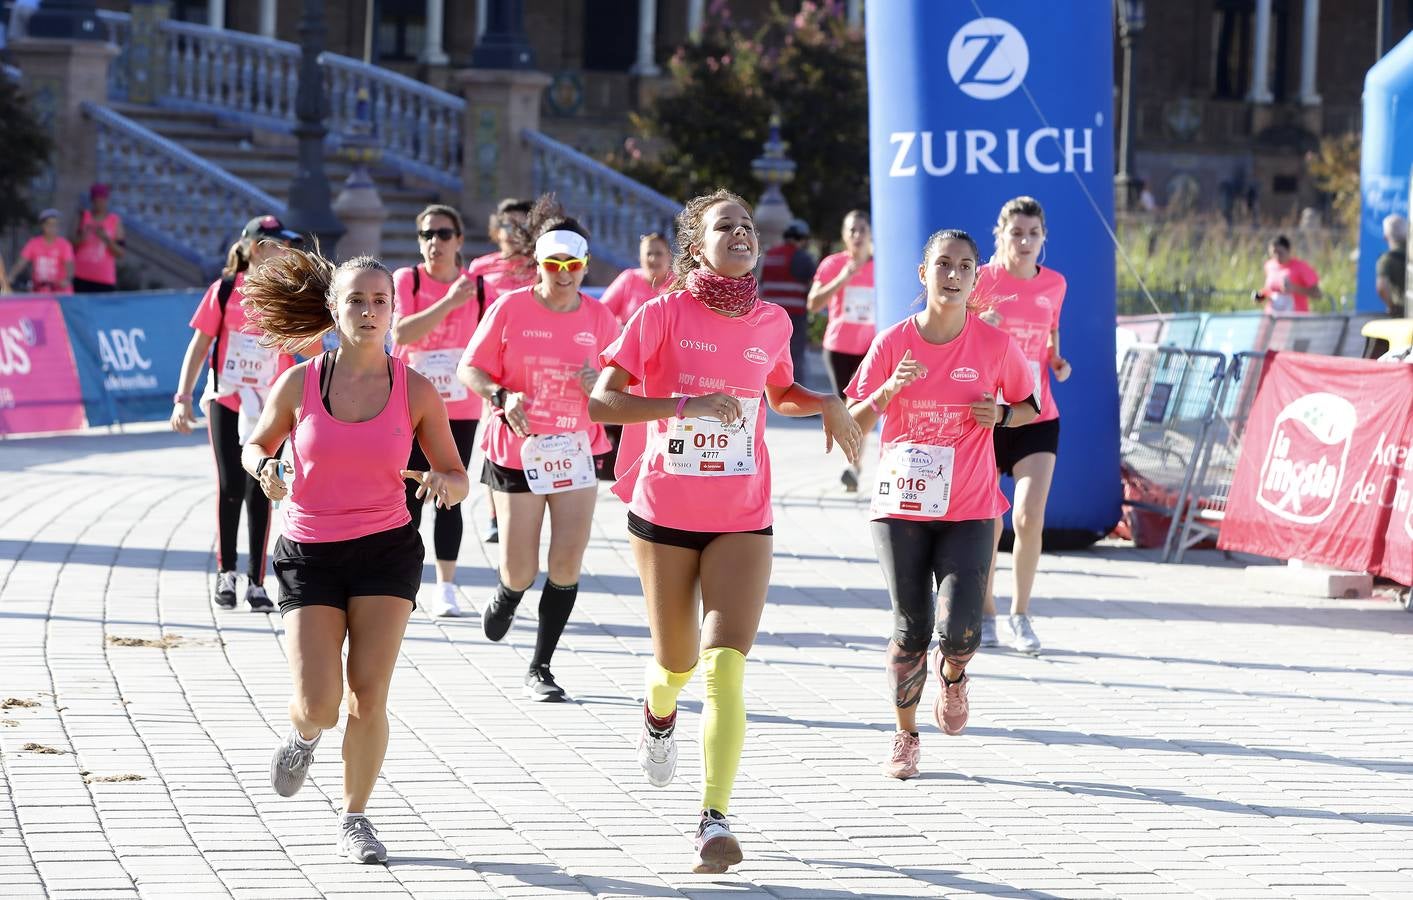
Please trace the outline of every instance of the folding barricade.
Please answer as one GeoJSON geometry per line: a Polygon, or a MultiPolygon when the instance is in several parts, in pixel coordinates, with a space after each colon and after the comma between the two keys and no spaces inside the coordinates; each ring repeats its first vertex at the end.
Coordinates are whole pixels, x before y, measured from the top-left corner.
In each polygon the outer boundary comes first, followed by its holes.
{"type": "Polygon", "coordinates": [[[1165,544],[1163,561],[1181,563],[1186,551],[1217,535],[1227,504],[1246,428],[1266,359],[1266,353],[1244,352],[1234,357],[1228,369],[1208,428],[1194,468],[1179,494],[1177,509],[1165,544]]]}
{"type": "Polygon", "coordinates": [[[1351,317],[1344,315],[1276,314],[1265,317],[1259,340],[1252,350],[1268,350],[1291,351],[1327,355],[1339,355],[1351,317]]]}

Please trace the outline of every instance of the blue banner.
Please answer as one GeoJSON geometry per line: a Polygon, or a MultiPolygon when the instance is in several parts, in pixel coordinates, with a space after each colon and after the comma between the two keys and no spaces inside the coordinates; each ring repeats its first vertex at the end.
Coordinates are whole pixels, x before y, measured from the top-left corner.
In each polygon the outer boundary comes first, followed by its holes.
{"type": "Polygon", "coordinates": [[[867,35],[872,198],[880,327],[891,325],[915,311],[920,289],[917,271],[925,238],[939,228],[963,228],[976,238],[986,259],[993,244],[992,230],[1002,203],[1021,194],[1035,196],[1045,207],[1048,233],[1044,262],[1068,278],[1061,326],[1062,351],[1074,368],[1069,382],[1054,385],[1062,422],[1060,450],[1047,513],[1047,533],[1070,532],[1079,540],[1105,535],[1119,518],[1121,497],[1115,356],[1115,278],[1113,245],[1107,229],[1113,223],[1113,0],[955,0],[891,0],[868,7],[867,35]]]}
{"type": "Polygon", "coordinates": [[[1383,234],[1382,220],[1390,214],[1409,215],[1410,170],[1413,166],[1413,35],[1406,37],[1368,71],[1364,85],[1360,188],[1361,196],[1356,311],[1385,313],[1386,308],[1376,291],[1376,266],[1378,258],[1389,248],[1383,234]]]}
{"type": "MultiPolygon", "coordinates": [[[[69,295],[60,300],[78,372],[89,426],[145,421],[158,421],[170,418],[182,361],[193,332],[188,323],[204,292],[199,289],[172,291],[69,295]]],[[[205,366],[194,393],[199,397],[205,378],[205,366]]]]}

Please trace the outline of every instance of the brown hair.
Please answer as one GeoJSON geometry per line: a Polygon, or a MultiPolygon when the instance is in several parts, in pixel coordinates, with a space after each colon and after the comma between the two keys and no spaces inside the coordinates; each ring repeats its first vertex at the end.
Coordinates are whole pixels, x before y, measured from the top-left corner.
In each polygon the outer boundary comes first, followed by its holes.
{"type": "Polygon", "coordinates": [[[459,211],[450,206],[442,204],[430,204],[417,214],[414,220],[414,227],[420,231],[422,219],[431,215],[439,215],[444,216],[452,220],[457,234],[461,235],[464,231],[463,221],[459,211]]]}
{"type": "Polygon", "coordinates": [[[372,270],[382,272],[392,284],[392,272],[373,256],[357,256],[337,265],[320,255],[317,248],[311,252],[292,247],[288,253],[264,264],[247,277],[242,287],[243,305],[249,318],[264,334],[260,344],[292,353],[335,327],[328,308],[335,299],[334,283],[341,272],[372,270]]]}
{"type": "Polygon", "coordinates": [[[233,278],[236,274],[246,271],[250,264],[250,247],[245,240],[241,239],[232,244],[228,251],[227,258],[222,270],[222,278],[233,278]]]}
{"type": "Polygon", "coordinates": [[[496,240],[496,233],[503,217],[507,214],[514,213],[527,216],[533,205],[531,201],[527,201],[516,198],[504,198],[498,204],[495,211],[489,215],[487,236],[494,244],[496,240]]]}
{"type": "Polygon", "coordinates": [[[645,242],[656,241],[660,241],[668,245],[670,251],[670,243],[665,235],[657,231],[651,231],[640,235],[639,240],[640,244],[645,242]]]}
{"type": "Polygon", "coordinates": [[[1008,200],[1001,208],[993,232],[995,240],[995,253],[992,258],[1000,254],[1003,235],[1011,219],[1017,215],[1021,215],[1039,218],[1043,232],[1048,230],[1043,209],[1039,201],[1032,197],[1023,195],[1008,200]]]}
{"type": "Polygon", "coordinates": [[[733,202],[741,206],[753,218],[752,207],[740,196],[723,188],[719,188],[711,193],[695,197],[686,204],[676,217],[676,238],[677,244],[672,267],[674,278],[669,290],[686,289],[686,280],[691,271],[701,267],[700,263],[692,256],[691,247],[702,242],[705,236],[705,216],[709,210],[720,203],[733,202]]]}

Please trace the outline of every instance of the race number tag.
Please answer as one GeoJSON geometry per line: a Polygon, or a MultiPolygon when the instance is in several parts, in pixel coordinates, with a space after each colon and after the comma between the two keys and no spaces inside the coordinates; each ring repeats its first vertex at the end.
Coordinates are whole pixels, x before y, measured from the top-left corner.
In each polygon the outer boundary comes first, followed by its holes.
{"type": "Polygon", "coordinates": [[[258,337],[238,331],[228,331],[227,336],[224,366],[221,377],[224,383],[261,387],[269,386],[275,379],[278,355],[277,351],[260,346],[258,337]]]}
{"type": "Polygon", "coordinates": [[[521,461],[529,487],[534,494],[545,495],[580,489],[595,485],[597,480],[588,432],[579,431],[552,435],[533,435],[526,439],[521,448],[521,461]]]}
{"type": "Polygon", "coordinates": [[[755,439],[760,398],[738,398],[742,409],[742,419],[728,426],[714,419],[696,418],[669,420],[663,471],[673,474],[710,477],[754,474],[757,470],[755,439]]]}
{"type": "Polygon", "coordinates": [[[875,287],[865,287],[845,286],[843,293],[843,321],[852,324],[875,325],[875,287]]]}
{"type": "Polygon", "coordinates": [[[941,518],[949,510],[955,448],[899,441],[886,445],[879,464],[876,489],[872,499],[871,512],[876,515],[895,515],[899,514],[941,518]]]}
{"type": "Polygon", "coordinates": [[[456,372],[461,353],[458,349],[441,349],[425,351],[412,351],[408,357],[408,364],[432,383],[444,401],[456,401],[465,400],[468,396],[468,389],[458,378],[456,372]]]}

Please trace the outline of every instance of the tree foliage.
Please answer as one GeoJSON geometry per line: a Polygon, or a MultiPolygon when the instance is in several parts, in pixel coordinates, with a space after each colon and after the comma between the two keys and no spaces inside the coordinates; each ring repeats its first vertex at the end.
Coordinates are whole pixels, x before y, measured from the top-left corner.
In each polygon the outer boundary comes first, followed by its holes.
{"type": "Polygon", "coordinates": [[[32,225],[35,214],[28,197],[29,185],[47,168],[53,148],[51,139],[38,119],[16,80],[0,74],[0,123],[0,159],[6,162],[0,168],[0,232],[14,225],[32,225]]]}
{"type": "Polygon", "coordinates": [[[835,234],[848,210],[869,205],[867,94],[863,35],[848,28],[841,2],[803,2],[795,15],[773,5],[762,23],[735,20],[723,2],[713,2],[699,42],[679,48],[668,65],[671,87],[632,119],[635,129],[650,142],[647,153],[631,138],[622,157],[611,160],[627,174],[679,200],[723,186],[753,200],[764,188],[751,174],[750,162],[761,155],[772,112],[780,112],[787,155],[797,163],[795,179],[782,189],[792,210],[822,236],[835,234]]]}
{"type": "Polygon", "coordinates": [[[1328,136],[1322,139],[1317,150],[1306,155],[1306,166],[1316,186],[1329,196],[1337,222],[1351,236],[1358,236],[1360,215],[1360,174],[1361,138],[1358,133],[1328,136]]]}

